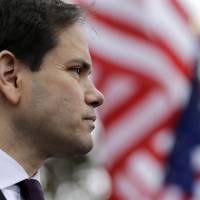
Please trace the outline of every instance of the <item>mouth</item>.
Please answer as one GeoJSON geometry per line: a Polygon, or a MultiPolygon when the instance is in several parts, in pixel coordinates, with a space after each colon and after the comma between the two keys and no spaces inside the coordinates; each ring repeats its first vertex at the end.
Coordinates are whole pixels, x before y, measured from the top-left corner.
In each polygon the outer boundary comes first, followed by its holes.
{"type": "Polygon", "coordinates": [[[94,124],[96,120],[96,116],[87,116],[89,117],[85,117],[84,120],[85,121],[86,121],[91,132],[95,129],[95,124],[94,124]]]}
{"type": "Polygon", "coordinates": [[[95,122],[96,120],[96,116],[88,116],[83,119],[85,120],[91,121],[95,122]]]}

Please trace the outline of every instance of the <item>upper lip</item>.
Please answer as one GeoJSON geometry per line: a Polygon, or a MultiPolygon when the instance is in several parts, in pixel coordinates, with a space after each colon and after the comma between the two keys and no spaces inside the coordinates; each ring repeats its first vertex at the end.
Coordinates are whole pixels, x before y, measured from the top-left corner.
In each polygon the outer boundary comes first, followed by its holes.
{"type": "Polygon", "coordinates": [[[96,120],[96,116],[94,115],[90,116],[88,116],[83,119],[87,120],[91,120],[95,122],[96,120]]]}

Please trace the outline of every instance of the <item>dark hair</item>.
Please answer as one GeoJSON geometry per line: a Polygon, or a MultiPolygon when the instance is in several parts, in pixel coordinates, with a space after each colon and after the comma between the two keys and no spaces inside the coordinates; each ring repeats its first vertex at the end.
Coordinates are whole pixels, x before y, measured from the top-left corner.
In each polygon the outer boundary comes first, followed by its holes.
{"type": "Polygon", "coordinates": [[[81,12],[79,7],[77,5],[65,3],[60,0],[0,0],[0,51],[4,50],[8,50],[12,52],[17,58],[29,66],[30,70],[35,71],[39,70],[43,58],[46,53],[50,50],[55,47],[57,43],[57,39],[56,32],[61,29],[69,26],[73,24],[79,20],[81,16],[81,12]]]}

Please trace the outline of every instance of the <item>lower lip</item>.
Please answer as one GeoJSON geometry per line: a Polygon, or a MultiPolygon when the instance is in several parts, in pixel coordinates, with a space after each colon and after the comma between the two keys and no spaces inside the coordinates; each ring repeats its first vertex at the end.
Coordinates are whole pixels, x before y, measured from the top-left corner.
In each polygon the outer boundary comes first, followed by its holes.
{"type": "Polygon", "coordinates": [[[94,122],[93,120],[86,119],[85,122],[86,120],[91,131],[93,131],[95,127],[94,122]]]}

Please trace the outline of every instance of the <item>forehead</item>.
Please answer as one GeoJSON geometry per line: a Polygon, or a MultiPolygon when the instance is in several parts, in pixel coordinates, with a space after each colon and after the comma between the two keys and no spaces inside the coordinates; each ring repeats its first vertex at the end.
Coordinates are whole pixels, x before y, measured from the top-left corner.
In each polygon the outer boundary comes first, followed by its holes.
{"type": "Polygon", "coordinates": [[[59,64],[68,62],[71,60],[80,59],[78,60],[83,60],[88,63],[91,64],[91,57],[89,51],[85,27],[81,24],[77,23],[69,27],[63,29],[59,32],[57,33],[57,37],[58,41],[57,46],[48,53],[47,54],[44,60],[44,65],[49,63],[54,64],[59,64]]]}
{"type": "Polygon", "coordinates": [[[70,59],[74,59],[74,57],[80,57],[80,58],[85,60],[90,63],[91,63],[91,59],[88,47],[88,45],[85,28],[84,26],[78,23],[75,24],[67,28],[62,30],[58,35],[58,40],[57,51],[61,51],[65,52],[69,60],[70,59]]]}

